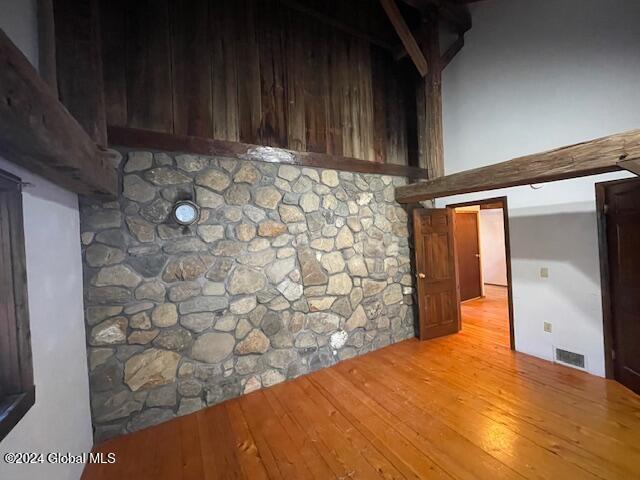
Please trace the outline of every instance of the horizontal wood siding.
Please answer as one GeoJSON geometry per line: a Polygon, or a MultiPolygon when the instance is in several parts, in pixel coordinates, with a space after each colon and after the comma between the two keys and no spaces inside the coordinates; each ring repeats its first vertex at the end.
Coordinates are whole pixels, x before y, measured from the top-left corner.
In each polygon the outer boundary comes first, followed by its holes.
{"type": "Polygon", "coordinates": [[[406,130],[405,98],[415,72],[403,62],[394,61],[389,51],[362,38],[329,25],[290,4],[301,5],[343,22],[349,21],[357,30],[368,33],[386,43],[398,43],[379,3],[366,0],[335,2],[264,0],[168,0],[129,2],[101,0],[105,94],[107,101],[107,121],[110,126],[140,128],[160,132],[271,146],[401,165],[413,165],[407,138],[416,137],[406,130]]]}

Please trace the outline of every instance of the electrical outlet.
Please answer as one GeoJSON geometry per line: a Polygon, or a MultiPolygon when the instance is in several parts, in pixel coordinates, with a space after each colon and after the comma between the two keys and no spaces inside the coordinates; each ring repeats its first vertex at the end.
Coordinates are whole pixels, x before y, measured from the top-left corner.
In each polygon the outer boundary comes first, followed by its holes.
{"type": "Polygon", "coordinates": [[[540,270],[540,278],[549,278],[549,269],[546,267],[541,267],[540,270]]]}
{"type": "Polygon", "coordinates": [[[545,332],[550,333],[552,333],[552,324],[549,322],[544,322],[543,324],[543,328],[545,332]]]}

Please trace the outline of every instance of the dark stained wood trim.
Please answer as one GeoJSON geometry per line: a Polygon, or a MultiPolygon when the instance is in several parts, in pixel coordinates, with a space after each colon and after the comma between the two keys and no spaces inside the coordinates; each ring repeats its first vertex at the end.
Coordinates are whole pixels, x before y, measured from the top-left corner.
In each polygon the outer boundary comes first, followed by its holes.
{"type": "Polygon", "coordinates": [[[618,162],[618,166],[623,169],[640,176],[640,159],[634,159],[632,160],[623,160],[618,162]]]}
{"type": "Polygon", "coordinates": [[[35,387],[32,387],[31,389],[22,394],[6,397],[4,399],[0,398],[0,443],[18,423],[35,403],[35,387]]]}
{"type": "Polygon", "coordinates": [[[495,164],[433,179],[426,182],[412,184],[396,188],[396,200],[401,203],[407,203],[460,194],[553,181],[616,171],[621,169],[619,162],[640,159],[640,129],[612,135],[549,151],[525,156],[495,164]]]}
{"type": "Polygon", "coordinates": [[[447,205],[447,208],[453,208],[473,206],[479,205],[482,210],[482,206],[499,206],[503,211],[503,221],[505,241],[505,249],[507,273],[508,302],[509,318],[509,326],[510,346],[511,350],[516,351],[515,342],[514,313],[513,302],[513,286],[512,275],[509,218],[508,209],[508,198],[505,196],[447,205]]]}
{"type": "Polygon", "coordinates": [[[56,55],[55,28],[53,9],[53,0],[38,0],[37,8],[38,8],[37,18],[38,22],[38,43],[39,65],[39,74],[47,84],[51,87],[52,91],[57,93],[58,89],[57,82],[56,55]]]}
{"type": "Polygon", "coordinates": [[[51,88],[39,75],[27,59],[1,29],[0,31],[0,100],[0,154],[9,160],[77,193],[113,197],[117,191],[117,176],[109,157],[99,150],[95,143],[61,103],[51,88]]]}
{"type": "Polygon", "coordinates": [[[304,14],[334,28],[350,35],[368,42],[392,53],[396,52],[399,48],[354,27],[344,23],[332,17],[300,3],[294,0],[280,0],[281,4],[291,9],[304,14]]]}
{"type": "Polygon", "coordinates": [[[353,158],[310,152],[299,152],[286,149],[235,142],[188,136],[181,136],[160,132],[122,127],[108,126],[108,133],[110,147],[123,147],[131,149],[146,149],[229,157],[273,163],[280,163],[364,173],[380,174],[418,178],[427,178],[427,171],[420,168],[362,160],[353,158]]]}
{"type": "Polygon", "coordinates": [[[401,0],[405,3],[415,8],[424,14],[435,10],[439,18],[452,27],[457,33],[462,34],[469,30],[472,25],[471,15],[467,6],[452,3],[447,0],[401,0]]]}
{"type": "Polygon", "coordinates": [[[442,55],[440,60],[441,66],[441,70],[444,70],[453,59],[461,50],[464,46],[464,34],[459,34],[457,38],[442,55]]]}
{"type": "Polygon", "coordinates": [[[106,117],[102,61],[99,10],[98,0],[87,0],[83,2],[72,0],[53,0],[53,10],[55,25],[55,44],[58,91],[60,100],[95,142],[102,147],[107,145],[106,130],[106,117]]]}
{"type": "Polygon", "coordinates": [[[415,39],[395,1],[397,0],[379,0],[397,34],[421,76],[424,77],[429,70],[429,66],[427,60],[415,39]]]}
{"type": "Polygon", "coordinates": [[[607,215],[606,211],[607,195],[607,187],[618,184],[636,182],[640,187],[640,179],[633,178],[596,183],[595,187],[599,256],[602,306],[604,345],[605,371],[606,378],[614,379],[614,360],[612,356],[614,344],[613,311],[611,301],[611,284],[609,258],[609,249],[607,237],[607,215]]]}

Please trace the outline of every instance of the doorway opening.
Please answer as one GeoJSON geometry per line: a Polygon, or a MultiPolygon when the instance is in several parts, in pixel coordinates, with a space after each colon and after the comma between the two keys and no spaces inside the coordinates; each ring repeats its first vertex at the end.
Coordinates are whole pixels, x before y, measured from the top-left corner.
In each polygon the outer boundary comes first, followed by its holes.
{"type": "Polygon", "coordinates": [[[446,206],[454,213],[454,238],[460,297],[462,328],[467,324],[470,330],[477,329],[483,332],[492,331],[497,341],[506,341],[506,336],[511,349],[515,350],[514,332],[508,210],[506,196],[446,206]]]}
{"type": "Polygon", "coordinates": [[[606,377],[618,381],[640,395],[640,258],[638,247],[640,240],[640,179],[627,179],[596,184],[596,198],[598,221],[604,337],[606,377]]]}

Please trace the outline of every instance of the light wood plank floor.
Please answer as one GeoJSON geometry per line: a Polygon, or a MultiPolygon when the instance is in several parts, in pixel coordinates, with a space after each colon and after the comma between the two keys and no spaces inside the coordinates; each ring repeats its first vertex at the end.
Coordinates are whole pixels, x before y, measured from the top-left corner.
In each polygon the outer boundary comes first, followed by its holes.
{"type": "Polygon", "coordinates": [[[619,384],[509,350],[506,289],[488,288],[488,297],[463,304],[463,329],[460,334],[427,342],[405,341],[300,378],[225,403],[161,425],[105,443],[95,450],[117,453],[116,465],[88,466],[82,479],[264,479],[400,478],[473,479],[640,479],[640,398],[619,384]]]}

